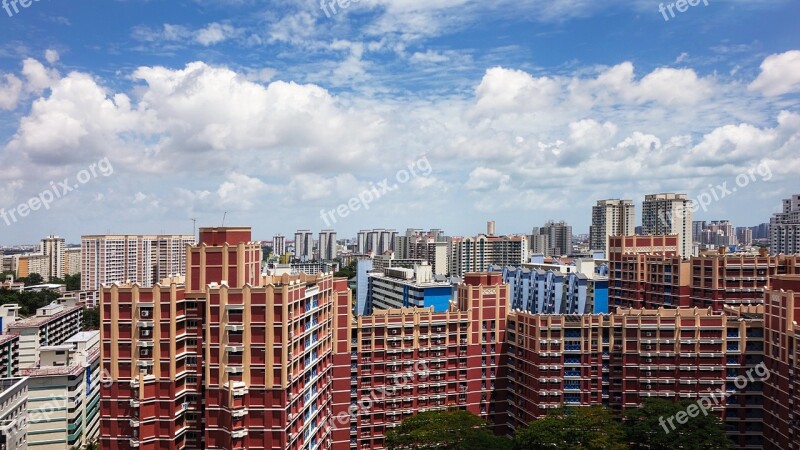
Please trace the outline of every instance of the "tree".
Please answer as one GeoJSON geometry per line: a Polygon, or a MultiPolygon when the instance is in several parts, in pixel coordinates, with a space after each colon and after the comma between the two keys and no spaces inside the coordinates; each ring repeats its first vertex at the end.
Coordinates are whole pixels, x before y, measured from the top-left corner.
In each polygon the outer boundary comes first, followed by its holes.
{"type": "Polygon", "coordinates": [[[84,331],[99,330],[100,324],[100,313],[99,308],[85,308],[83,311],[83,315],[84,331]]]}
{"type": "Polygon", "coordinates": [[[67,291],[77,291],[81,290],[81,274],[80,273],[73,275],[65,275],[64,281],[65,281],[67,291]]]}
{"type": "Polygon", "coordinates": [[[18,304],[20,308],[19,314],[24,317],[30,316],[35,314],[37,309],[47,305],[58,299],[61,296],[56,292],[51,291],[33,292],[29,291],[17,292],[6,289],[0,289],[0,305],[7,304],[18,304]]]}
{"type": "Polygon", "coordinates": [[[386,445],[389,450],[404,449],[408,448],[416,449],[469,450],[477,449],[486,450],[511,450],[513,444],[508,438],[495,436],[484,421],[479,417],[468,411],[431,411],[418,414],[403,421],[399,427],[387,433],[386,445]]]}
{"type": "Polygon", "coordinates": [[[19,280],[24,282],[25,286],[32,286],[44,284],[44,280],[42,276],[40,274],[36,273],[30,273],[28,277],[19,280]]]}
{"type": "Polygon", "coordinates": [[[356,275],[357,267],[357,263],[358,262],[354,261],[345,267],[341,267],[339,271],[334,273],[334,277],[344,277],[350,279],[356,275]]]}
{"type": "Polygon", "coordinates": [[[621,423],[617,421],[611,411],[601,406],[591,407],[561,408],[553,411],[545,417],[534,421],[526,428],[518,431],[515,438],[515,448],[521,450],[556,449],[585,450],[624,450],[628,448],[625,431],[621,423]]]}
{"type": "Polygon", "coordinates": [[[629,411],[625,417],[628,440],[633,443],[633,449],[667,450],[680,449],[698,449],[725,450],[730,448],[730,442],[726,434],[723,423],[714,413],[704,414],[700,411],[696,402],[688,400],[677,402],[659,399],[653,399],[645,402],[642,408],[629,411]],[[687,416],[684,424],[677,423],[676,417],[679,413],[687,416]],[[696,417],[688,417],[693,409],[697,413],[696,417]],[[671,418],[675,428],[668,423],[671,418]]]}

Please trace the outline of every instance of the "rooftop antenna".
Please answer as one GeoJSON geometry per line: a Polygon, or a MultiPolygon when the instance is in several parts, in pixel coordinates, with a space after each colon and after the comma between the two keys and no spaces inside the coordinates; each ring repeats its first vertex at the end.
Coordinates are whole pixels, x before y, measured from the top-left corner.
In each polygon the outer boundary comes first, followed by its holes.
{"type": "Polygon", "coordinates": [[[223,217],[222,223],[222,227],[226,226],[225,225],[225,220],[227,215],[227,211],[225,211],[223,217]]]}

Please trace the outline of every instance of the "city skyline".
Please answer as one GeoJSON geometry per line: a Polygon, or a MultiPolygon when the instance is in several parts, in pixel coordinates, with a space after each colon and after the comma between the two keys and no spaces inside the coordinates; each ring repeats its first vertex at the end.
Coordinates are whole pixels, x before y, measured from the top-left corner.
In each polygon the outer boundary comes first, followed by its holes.
{"type": "Polygon", "coordinates": [[[700,220],[726,218],[739,225],[756,225],[780,210],[780,200],[792,195],[800,165],[793,143],[799,139],[800,43],[794,30],[800,5],[792,0],[715,2],[665,19],[652,2],[519,1],[355,2],[328,17],[316,2],[107,2],[91,8],[79,3],[37,2],[6,18],[0,33],[0,110],[6,119],[0,125],[0,240],[9,244],[31,242],[55,232],[73,242],[87,233],[190,233],[193,218],[205,226],[253,224],[256,237],[303,228],[333,228],[344,237],[364,228],[436,225],[455,235],[473,235],[489,219],[497,220],[499,234],[519,233],[551,219],[568,221],[578,233],[589,229],[589,208],[600,198],[630,198],[639,203],[647,193],[681,192],[693,199],[710,199],[694,217],[700,220]]]}

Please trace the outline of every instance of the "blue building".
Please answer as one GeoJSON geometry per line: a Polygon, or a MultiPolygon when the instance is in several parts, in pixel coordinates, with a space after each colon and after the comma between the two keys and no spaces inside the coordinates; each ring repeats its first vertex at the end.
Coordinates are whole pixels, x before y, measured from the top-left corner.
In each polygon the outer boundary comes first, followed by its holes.
{"type": "Polygon", "coordinates": [[[395,267],[385,268],[381,271],[373,271],[368,274],[368,291],[366,303],[368,307],[363,309],[363,314],[370,314],[376,309],[412,308],[417,307],[422,308],[433,307],[436,312],[443,312],[449,309],[450,303],[454,298],[454,285],[444,276],[433,277],[432,268],[428,263],[424,262],[413,269],[395,267]]]}
{"type": "Polygon", "coordinates": [[[521,267],[507,266],[490,266],[489,271],[502,272],[504,282],[510,285],[510,307],[536,314],[595,314],[608,312],[608,267],[604,264],[596,265],[592,262],[577,265],[571,264],[547,263],[534,257],[531,263],[521,267]],[[590,272],[584,274],[581,269],[590,272]]]}

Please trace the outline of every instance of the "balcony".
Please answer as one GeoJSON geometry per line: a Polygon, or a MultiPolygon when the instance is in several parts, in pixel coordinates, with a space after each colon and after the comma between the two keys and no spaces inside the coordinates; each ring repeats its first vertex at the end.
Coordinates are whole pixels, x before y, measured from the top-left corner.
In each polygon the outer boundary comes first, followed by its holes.
{"type": "Polygon", "coordinates": [[[133,448],[138,448],[140,445],[138,439],[131,438],[130,440],[129,438],[129,446],[133,448]]]}
{"type": "Polygon", "coordinates": [[[140,406],[140,401],[137,399],[130,399],[129,402],[131,407],[134,408],[139,408],[140,406]]]}
{"type": "Polygon", "coordinates": [[[131,418],[129,421],[131,428],[138,428],[140,425],[139,419],[137,418],[131,418]]]}
{"type": "Polygon", "coordinates": [[[248,435],[248,431],[249,430],[245,429],[243,430],[239,430],[233,431],[230,436],[234,439],[241,439],[248,435]]]}
{"type": "Polygon", "coordinates": [[[244,330],[244,325],[233,325],[229,324],[225,326],[225,330],[228,332],[243,332],[244,330]]]}
{"type": "Polygon", "coordinates": [[[246,384],[242,382],[235,382],[232,387],[232,391],[234,396],[242,396],[246,395],[249,391],[248,388],[246,384]]]}
{"type": "Polygon", "coordinates": [[[231,412],[232,417],[237,419],[240,418],[245,417],[249,412],[250,411],[246,408],[240,408],[242,409],[237,409],[231,412]]]}

